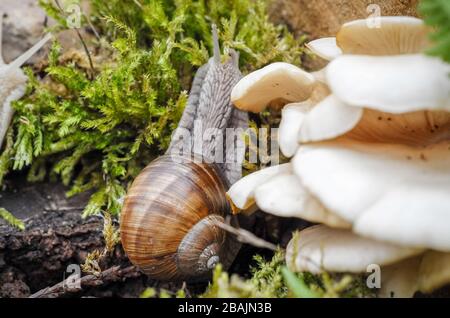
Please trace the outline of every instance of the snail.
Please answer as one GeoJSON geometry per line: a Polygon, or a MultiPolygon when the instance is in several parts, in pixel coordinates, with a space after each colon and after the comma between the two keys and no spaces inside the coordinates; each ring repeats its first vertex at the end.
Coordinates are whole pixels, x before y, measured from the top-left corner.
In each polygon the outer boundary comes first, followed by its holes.
{"type": "Polygon", "coordinates": [[[40,50],[45,43],[51,38],[51,34],[48,34],[31,48],[9,64],[7,64],[3,61],[2,54],[2,35],[3,13],[0,11],[0,147],[2,146],[4,138],[6,134],[13,116],[14,111],[11,105],[12,102],[21,98],[25,94],[27,77],[23,72],[20,67],[39,50],[40,50]]]}
{"type": "MultiPolygon", "coordinates": [[[[211,274],[212,269],[220,262],[225,269],[232,263],[240,247],[240,243],[235,238],[217,226],[217,222],[224,222],[228,214],[232,223],[237,226],[237,220],[231,216],[231,208],[225,194],[231,184],[240,179],[243,153],[234,161],[217,162],[213,160],[217,140],[212,137],[205,140],[203,133],[210,129],[224,134],[227,128],[248,128],[248,113],[235,109],[230,100],[231,90],[242,76],[238,68],[239,55],[231,50],[227,61],[222,64],[216,27],[213,26],[214,53],[212,58],[198,70],[193,82],[187,105],[166,153],[149,164],[135,179],[125,197],[121,213],[120,228],[122,244],[131,262],[136,265],[150,278],[160,280],[176,280],[195,281],[207,279],[211,274]],[[189,150],[194,156],[179,154],[177,149],[187,140],[189,150]],[[194,133],[194,140],[180,138],[183,132],[194,133]],[[200,136],[194,132],[194,123],[202,124],[200,136]],[[197,151],[199,143],[201,147],[201,154],[197,151]]],[[[234,155],[234,141],[230,144],[227,138],[227,144],[221,146],[227,158],[234,155]]]]}

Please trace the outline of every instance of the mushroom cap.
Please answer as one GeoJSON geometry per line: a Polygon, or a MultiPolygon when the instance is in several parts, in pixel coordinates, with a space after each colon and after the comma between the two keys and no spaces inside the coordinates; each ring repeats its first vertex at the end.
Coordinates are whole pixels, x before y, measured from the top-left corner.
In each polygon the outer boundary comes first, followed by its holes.
{"type": "Polygon", "coordinates": [[[364,236],[405,246],[430,248],[443,251],[450,251],[450,194],[450,140],[423,148],[392,144],[383,144],[363,143],[344,139],[331,142],[325,142],[301,146],[292,161],[294,171],[308,191],[322,203],[331,212],[354,224],[354,231],[364,236]]]}
{"type": "Polygon", "coordinates": [[[348,230],[331,228],[323,225],[316,225],[303,230],[289,242],[286,253],[286,262],[291,269],[299,272],[306,271],[317,274],[325,271],[336,272],[346,272],[359,273],[366,272],[368,265],[375,264],[382,266],[392,264],[406,258],[422,253],[424,250],[403,247],[362,237],[355,234],[348,230]]]}
{"type": "Polygon", "coordinates": [[[347,230],[331,228],[323,225],[316,225],[303,230],[288,243],[286,254],[286,263],[294,271],[300,272],[307,271],[317,274],[324,272],[341,272],[366,273],[369,265],[375,264],[381,266],[381,288],[377,296],[384,297],[412,297],[417,290],[426,293],[431,292],[450,283],[450,253],[446,253],[409,248],[399,246],[362,237],[347,230]]]}
{"type": "Polygon", "coordinates": [[[281,121],[279,126],[278,139],[281,152],[288,158],[293,156],[298,148],[299,144],[298,137],[301,128],[303,124],[304,119],[306,115],[311,109],[314,105],[309,101],[301,103],[295,103],[289,104],[284,107],[282,111],[281,121]]]}
{"type": "Polygon", "coordinates": [[[298,178],[291,172],[283,172],[269,179],[255,189],[255,200],[258,207],[265,212],[282,217],[297,217],[312,222],[321,223],[340,228],[351,228],[350,224],[339,217],[329,212],[321,205],[319,201],[315,198],[303,187],[298,178]]]}
{"type": "Polygon", "coordinates": [[[430,144],[437,143],[450,139],[450,112],[444,111],[419,111],[400,114],[396,114],[381,112],[369,109],[364,109],[364,113],[357,126],[346,134],[347,138],[368,142],[400,143],[412,146],[425,146],[430,144]]]}
{"type": "Polygon", "coordinates": [[[329,61],[333,59],[342,54],[342,50],[337,46],[336,39],[335,37],[329,37],[325,38],[322,38],[314,40],[306,44],[306,45],[313,53],[322,58],[329,61]]]}
{"type": "Polygon", "coordinates": [[[255,204],[254,196],[254,192],[257,187],[272,177],[285,172],[291,171],[290,164],[283,164],[270,167],[257,171],[246,176],[235,183],[231,187],[226,194],[230,202],[232,207],[233,213],[237,213],[241,210],[245,210],[250,208],[251,206],[255,204]]]}
{"type": "Polygon", "coordinates": [[[304,143],[323,140],[332,139],[344,134],[354,128],[362,118],[363,114],[363,109],[358,107],[349,106],[342,102],[333,95],[329,95],[329,96],[312,108],[304,117],[297,137],[299,142],[304,143]]]}
{"type": "MultiPolygon", "coordinates": [[[[425,247],[450,252],[450,182],[444,179],[450,179],[450,173],[439,179],[429,180],[417,178],[416,183],[401,183],[386,193],[355,220],[353,230],[361,235],[406,246],[425,247]]],[[[446,158],[450,162],[450,155],[446,158]]]]}
{"type": "Polygon", "coordinates": [[[428,46],[428,36],[429,30],[422,20],[413,17],[395,16],[377,17],[378,26],[370,25],[367,19],[356,20],[345,24],[341,27],[337,34],[336,39],[337,44],[344,54],[386,55],[391,55],[417,53],[424,51],[428,46]]]}
{"type": "Polygon", "coordinates": [[[301,143],[329,140],[344,135],[350,139],[366,142],[387,143],[399,143],[414,146],[424,146],[450,139],[450,112],[444,111],[420,111],[397,114],[382,112],[375,110],[350,106],[342,102],[333,95],[331,95],[313,107],[310,102],[308,107],[297,107],[293,104],[287,106],[283,109],[279,132],[280,149],[286,157],[291,157],[301,143]],[[291,138],[297,133],[297,142],[291,138]]]}
{"type": "Polygon", "coordinates": [[[274,103],[283,105],[290,102],[298,102],[303,101],[309,98],[316,83],[315,77],[295,66],[287,63],[277,62],[249,74],[241,79],[234,87],[231,94],[231,101],[239,109],[256,113],[262,111],[268,106],[274,103]]]}
{"type": "Polygon", "coordinates": [[[306,101],[301,103],[292,103],[285,106],[282,111],[281,121],[279,127],[278,139],[281,152],[288,158],[294,155],[299,145],[299,138],[298,138],[304,119],[317,103],[319,103],[329,96],[330,92],[327,85],[321,82],[317,82],[314,89],[311,94],[310,98],[306,101]]]}
{"type": "Polygon", "coordinates": [[[358,107],[364,107],[391,113],[401,113],[425,110],[445,110],[450,111],[450,65],[437,58],[420,55],[403,55],[383,57],[344,55],[332,61],[328,66],[326,72],[327,82],[335,96],[348,105],[358,107]]]}

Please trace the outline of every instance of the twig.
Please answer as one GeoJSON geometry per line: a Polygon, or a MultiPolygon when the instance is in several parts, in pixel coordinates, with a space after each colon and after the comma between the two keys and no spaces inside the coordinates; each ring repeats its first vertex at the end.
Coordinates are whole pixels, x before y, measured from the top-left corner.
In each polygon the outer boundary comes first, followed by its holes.
{"type": "Polygon", "coordinates": [[[269,249],[270,250],[275,251],[279,248],[277,246],[260,238],[256,236],[252,233],[244,229],[240,228],[236,228],[228,224],[219,221],[215,221],[214,224],[219,227],[226,231],[235,235],[240,242],[252,245],[256,247],[269,249]]]}
{"type": "Polygon", "coordinates": [[[98,32],[92,23],[89,17],[86,13],[83,12],[83,14],[85,17],[90,27],[97,39],[98,40],[102,39],[101,38],[98,32]]]}
{"type": "MultiPolygon", "coordinates": [[[[95,71],[92,59],[88,48],[81,34],[77,28],[73,28],[82,44],[83,47],[88,58],[88,59],[92,73],[92,77],[93,75],[94,77],[95,71]]],[[[55,2],[58,7],[63,14],[64,14],[64,11],[58,0],[55,0],[55,2]]]]}
{"type": "Polygon", "coordinates": [[[141,273],[135,266],[131,266],[121,269],[120,266],[114,266],[96,275],[88,275],[80,278],[75,273],[63,281],[53,286],[44,288],[33,294],[28,298],[53,298],[62,296],[69,293],[75,293],[81,291],[83,287],[93,287],[102,285],[109,282],[114,282],[116,281],[139,276],[141,273]]]}

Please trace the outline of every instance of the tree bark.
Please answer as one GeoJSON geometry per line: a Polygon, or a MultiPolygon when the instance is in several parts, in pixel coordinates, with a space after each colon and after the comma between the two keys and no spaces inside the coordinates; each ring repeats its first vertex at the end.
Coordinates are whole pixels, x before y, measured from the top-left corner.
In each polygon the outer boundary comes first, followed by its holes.
{"type": "Polygon", "coordinates": [[[307,34],[310,40],[321,37],[334,36],[342,24],[352,20],[367,18],[374,12],[368,9],[370,4],[379,6],[381,16],[401,15],[414,16],[418,16],[417,7],[419,0],[379,0],[377,1],[369,0],[276,0],[271,8],[271,15],[274,22],[283,23],[287,25],[297,35],[307,34]]]}

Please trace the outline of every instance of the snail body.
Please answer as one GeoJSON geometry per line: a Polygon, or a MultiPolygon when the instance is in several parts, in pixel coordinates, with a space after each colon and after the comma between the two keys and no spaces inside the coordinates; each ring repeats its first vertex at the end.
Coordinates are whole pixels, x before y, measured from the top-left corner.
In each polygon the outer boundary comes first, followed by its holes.
{"type": "MultiPolygon", "coordinates": [[[[230,100],[231,89],[241,76],[238,66],[238,55],[233,51],[227,62],[221,64],[216,31],[213,26],[214,56],[206,64],[199,69],[194,79],[186,108],[166,154],[153,161],[137,176],[126,195],[121,214],[120,228],[122,244],[130,260],[152,279],[194,281],[208,279],[215,265],[221,263],[225,269],[231,264],[239,250],[240,243],[232,236],[216,224],[231,220],[232,225],[237,225],[237,221],[231,214],[231,208],[226,197],[226,192],[231,184],[240,178],[242,154],[235,162],[214,162],[215,139],[205,140],[200,133],[201,140],[188,140],[188,154],[179,152],[180,145],[185,145],[184,141],[178,139],[182,130],[190,135],[194,130],[194,122],[201,122],[205,130],[211,128],[223,133],[230,127],[246,128],[248,124],[247,113],[235,109],[230,100]],[[194,144],[202,144],[202,149],[200,153],[194,150],[194,144]]],[[[225,143],[223,150],[227,158],[234,156],[234,151],[225,143]]]]}

